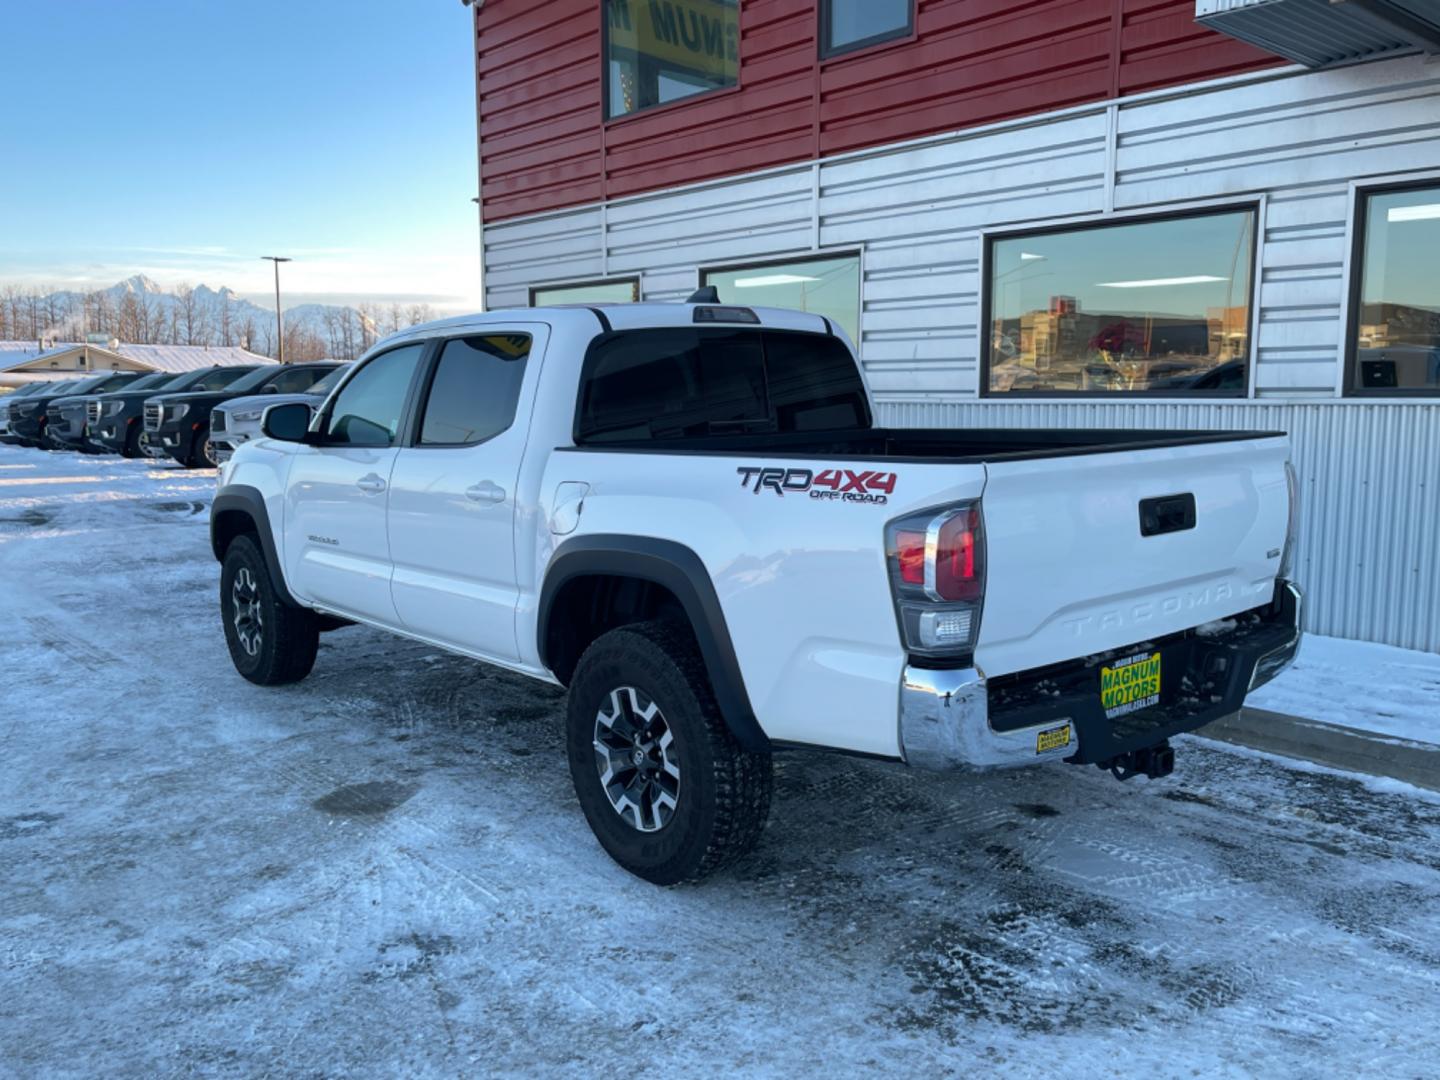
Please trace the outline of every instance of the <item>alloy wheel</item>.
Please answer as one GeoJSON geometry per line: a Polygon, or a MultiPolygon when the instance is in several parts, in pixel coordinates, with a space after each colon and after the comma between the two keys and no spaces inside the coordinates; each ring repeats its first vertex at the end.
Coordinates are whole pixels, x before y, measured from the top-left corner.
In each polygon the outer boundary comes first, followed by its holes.
{"type": "Polygon", "coordinates": [[[658,704],[645,698],[636,688],[627,686],[611,690],[606,707],[597,712],[593,742],[601,784],[615,813],[640,832],[657,832],[671,820],[677,807],[681,780],[680,770],[672,755],[674,736],[658,704]]]}
{"type": "Polygon", "coordinates": [[[259,654],[262,642],[263,623],[258,585],[250,569],[243,566],[238,569],[232,584],[231,598],[233,611],[233,622],[237,638],[247,654],[253,657],[259,654]]]}

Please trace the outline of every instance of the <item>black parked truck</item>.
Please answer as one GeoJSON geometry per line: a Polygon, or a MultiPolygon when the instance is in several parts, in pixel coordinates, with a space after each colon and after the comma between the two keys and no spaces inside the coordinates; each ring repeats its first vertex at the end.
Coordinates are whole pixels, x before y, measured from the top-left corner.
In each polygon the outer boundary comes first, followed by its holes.
{"type": "Polygon", "coordinates": [[[144,442],[143,412],[145,401],[158,394],[204,389],[220,389],[256,368],[253,364],[233,366],[214,366],[166,376],[158,382],[142,387],[137,383],[120,391],[105,395],[97,416],[88,426],[90,443],[101,451],[120,453],[128,458],[142,455],[144,442]]]}
{"type": "Polygon", "coordinates": [[[100,393],[60,399],[56,404],[61,406],[61,426],[52,418],[49,435],[53,441],[87,453],[106,453],[114,451],[98,441],[100,422],[108,406],[130,395],[142,401],[145,394],[157,392],[177,379],[173,372],[150,372],[130,381],[119,388],[100,393]]]}
{"type": "Polygon", "coordinates": [[[0,443],[16,444],[21,440],[10,431],[10,418],[14,409],[16,405],[22,404],[24,400],[44,391],[48,387],[59,385],[54,383],[32,383],[12,391],[0,398],[0,443]]]}
{"type": "Polygon", "coordinates": [[[47,387],[43,392],[27,395],[10,406],[9,432],[20,444],[33,447],[49,446],[46,436],[49,420],[48,409],[52,402],[63,397],[100,391],[117,386],[133,378],[132,372],[109,372],[80,379],[57,383],[47,387]]]}
{"type": "Polygon", "coordinates": [[[201,385],[181,393],[164,393],[147,399],[144,408],[145,441],[144,452],[151,457],[170,457],[189,468],[216,467],[219,463],[210,428],[212,409],[228,399],[270,393],[301,393],[338,366],[335,361],[302,364],[259,366],[218,389],[201,385]]]}
{"type": "Polygon", "coordinates": [[[96,452],[90,445],[87,438],[89,403],[102,394],[133,387],[152,379],[150,374],[126,371],[122,380],[112,379],[87,393],[72,393],[52,399],[47,407],[47,419],[45,435],[47,449],[72,450],[90,453],[96,452]]]}

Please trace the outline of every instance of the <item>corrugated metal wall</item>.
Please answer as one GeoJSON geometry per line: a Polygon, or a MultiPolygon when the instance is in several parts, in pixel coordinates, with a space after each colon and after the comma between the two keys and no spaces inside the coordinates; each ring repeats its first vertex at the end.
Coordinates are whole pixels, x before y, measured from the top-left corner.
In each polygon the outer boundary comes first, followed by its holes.
{"type": "Polygon", "coordinates": [[[1289,432],[1302,493],[1302,525],[1294,570],[1307,595],[1306,627],[1310,632],[1375,641],[1440,653],[1440,404],[1235,402],[1156,405],[1138,402],[979,402],[912,402],[881,405],[880,420],[898,426],[945,427],[1084,427],[1272,430],[1289,432]]]}
{"type": "Polygon", "coordinates": [[[699,267],[827,249],[861,248],[863,255],[861,356],[878,401],[902,422],[1274,427],[1294,432],[1309,490],[1304,577],[1314,596],[1311,629],[1440,651],[1440,485],[1436,406],[1339,400],[1352,179],[1440,169],[1440,67],[1415,57],[1337,70],[1272,77],[1073,110],[1038,121],[1010,124],[487,226],[484,237],[489,305],[524,306],[529,284],[638,273],[646,299],[680,299],[697,285],[699,267]],[[1005,403],[977,401],[982,230],[1017,224],[1226,198],[1264,196],[1254,404],[1005,403]]]}
{"type": "Polygon", "coordinates": [[[825,156],[1178,83],[1277,65],[1277,58],[1195,24],[1193,0],[918,0],[914,38],[821,60],[817,39],[817,0],[743,0],[740,11],[740,84],[736,90],[605,123],[602,118],[600,0],[488,0],[475,14],[484,215],[490,221],[825,156]]]}

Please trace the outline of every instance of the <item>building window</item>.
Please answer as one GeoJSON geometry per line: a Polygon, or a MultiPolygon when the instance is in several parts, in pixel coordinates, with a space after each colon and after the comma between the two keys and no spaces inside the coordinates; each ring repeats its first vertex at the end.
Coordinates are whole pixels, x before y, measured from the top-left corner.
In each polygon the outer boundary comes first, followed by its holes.
{"type": "Polygon", "coordinates": [[[629,278],[583,283],[550,285],[533,287],[530,291],[530,307],[572,304],[625,303],[636,302],[639,298],[639,281],[635,278],[629,278]]]}
{"type": "Polygon", "coordinates": [[[860,257],[858,252],[803,260],[711,269],[702,272],[702,285],[716,285],[721,302],[751,307],[777,307],[808,312],[827,317],[844,329],[854,343],[860,342],[860,257]]]}
{"type": "Polygon", "coordinates": [[[739,65],[739,0],[604,0],[606,116],[616,118],[708,92],[737,85],[739,65]]]}
{"type": "Polygon", "coordinates": [[[821,52],[822,57],[828,57],[910,35],[913,31],[914,0],[819,0],[821,52]]]}
{"type": "Polygon", "coordinates": [[[1036,392],[1048,394],[1136,392],[1169,395],[1200,393],[1241,396],[1247,388],[1256,215],[1253,208],[991,237],[987,249],[987,336],[982,384],[989,394],[1036,392]]]}
{"type": "Polygon", "coordinates": [[[1435,253],[1440,250],[1440,185],[1370,193],[1361,196],[1362,224],[1358,285],[1351,332],[1352,393],[1440,395],[1440,264],[1435,253]]]}

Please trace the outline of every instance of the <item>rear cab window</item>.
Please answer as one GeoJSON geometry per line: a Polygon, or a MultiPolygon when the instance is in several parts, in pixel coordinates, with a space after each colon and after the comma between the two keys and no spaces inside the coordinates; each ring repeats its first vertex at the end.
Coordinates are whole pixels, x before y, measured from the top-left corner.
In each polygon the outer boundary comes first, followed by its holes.
{"type": "Polygon", "coordinates": [[[870,426],[869,404],[855,359],[841,340],[829,335],[758,328],[678,327],[613,332],[594,341],[584,363],[575,427],[577,445],[700,438],[714,435],[864,430],[870,426]]]}

